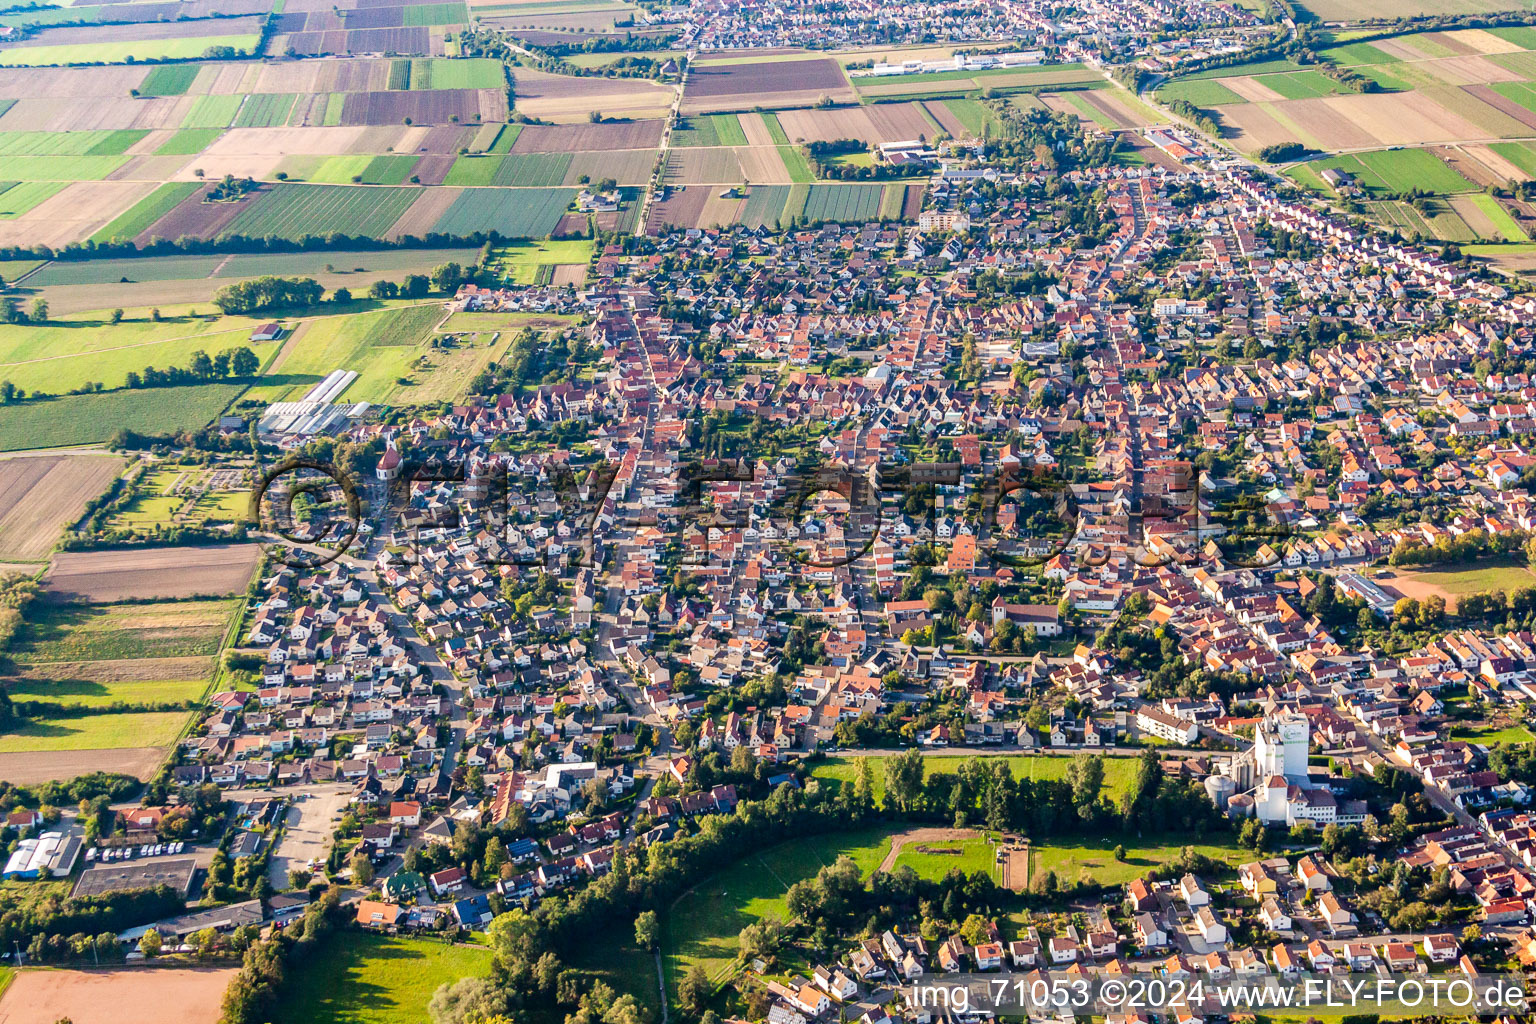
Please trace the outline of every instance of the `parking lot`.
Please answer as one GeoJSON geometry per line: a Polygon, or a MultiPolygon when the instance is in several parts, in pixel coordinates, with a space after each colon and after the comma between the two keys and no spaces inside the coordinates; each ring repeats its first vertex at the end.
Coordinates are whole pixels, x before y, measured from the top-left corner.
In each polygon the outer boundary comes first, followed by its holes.
{"type": "Polygon", "coordinates": [[[290,869],[307,867],[312,860],[323,860],[329,849],[330,838],[335,828],[337,816],[344,810],[351,787],[331,784],[306,787],[294,793],[295,798],[287,813],[287,831],[275,847],[271,860],[269,877],[274,888],[280,891],[288,889],[288,873],[290,869]]]}

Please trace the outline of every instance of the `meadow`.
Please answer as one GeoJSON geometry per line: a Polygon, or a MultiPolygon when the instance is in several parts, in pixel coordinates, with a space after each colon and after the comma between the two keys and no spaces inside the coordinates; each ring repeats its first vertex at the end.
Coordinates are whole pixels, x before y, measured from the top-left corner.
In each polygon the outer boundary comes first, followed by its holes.
{"type": "Polygon", "coordinates": [[[1536,574],[1524,565],[1515,563],[1480,563],[1465,567],[1445,568],[1428,568],[1405,573],[1410,579],[1450,595],[1464,595],[1489,591],[1497,589],[1509,592],[1519,589],[1536,586],[1536,574]]]}
{"type": "Polygon", "coordinates": [[[484,976],[490,972],[491,951],[474,945],[446,945],[440,941],[349,932],[332,936],[318,947],[318,951],[300,959],[290,967],[284,989],[285,1018],[306,1024],[417,1024],[426,1019],[426,1006],[438,986],[469,976],[484,976]]]}
{"type": "Polygon", "coordinates": [[[335,369],[355,370],[360,374],[341,397],[345,400],[374,402],[415,401],[413,385],[430,384],[433,398],[441,394],[437,386],[449,387],[471,378],[493,353],[489,347],[436,350],[430,345],[435,325],[445,317],[439,303],[433,302],[310,320],[300,325],[251,395],[266,400],[293,399],[335,369]],[[464,352],[472,352],[477,365],[465,375],[462,371],[437,380],[440,363],[465,362],[464,352]]]}
{"type": "Polygon", "coordinates": [[[1178,857],[1186,846],[1193,846],[1197,852],[1235,867],[1256,858],[1254,852],[1231,841],[1216,843],[1190,843],[1177,836],[1169,836],[1166,842],[1143,846],[1144,839],[1128,837],[1110,837],[1093,842],[1073,844],[1055,843],[1032,845],[1030,853],[1030,882],[1044,872],[1051,870],[1062,884],[1072,884],[1084,871],[1095,883],[1114,886],[1125,884],[1178,857]],[[1124,842],[1125,861],[1116,861],[1113,850],[1124,842]]]}
{"type": "Polygon", "coordinates": [[[46,701],[73,706],[104,708],[124,704],[197,701],[208,687],[207,679],[179,680],[123,680],[106,682],[92,680],[20,679],[6,683],[6,688],[13,699],[18,701],[31,700],[46,701]]]}
{"type": "Polygon", "coordinates": [[[1452,725],[1451,738],[1455,740],[1487,745],[1500,744],[1523,744],[1536,743],[1536,734],[1522,724],[1513,723],[1502,726],[1486,725],[1470,727],[1462,725],[1452,725]]]}
{"type": "Polygon", "coordinates": [[[111,660],[211,656],[217,654],[235,606],[230,600],[191,600],[137,604],[96,605],[40,604],[28,612],[27,623],[13,643],[10,654],[18,664],[33,665],[49,662],[79,662],[111,660]]]}
{"type": "Polygon", "coordinates": [[[128,318],[114,325],[100,312],[61,317],[42,324],[0,324],[0,378],[28,391],[61,394],[94,380],[109,388],[122,388],[129,371],[142,371],[149,366],[186,366],[190,352],[200,349],[212,355],[224,349],[245,347],[253,321],[244,317],[224,317],[213,314],[204,317],[128,318]]]}
{"type": "Polygon", "coordinates": [[[31,719],[0,734],[0,754],[167,746],[175,740],[188,716],[187,712],[126,712],[88,715],[46,717],[31,719]]]}
{"type": "Polygon", "coordinates": [[[753,852],[706,880],[678,899],[664,918],[663,955],[669,986],[672,990],[694,964],[702,965],[712,979],[719,980],[728,974],[736,960],[739,930],[770,915],[788,919],[786,893],[795,882],[812,876],[844,855],[851,857],[866,876],[879,865],[889,847],[889,827],[877,826],[846,832],[803,838],[765,850],[753,852]]]}
{"type": "MultiPolygon", "coordinates": [[[[1064,780],[1073,757],[1060,755],[991,755],[984,759],[999,757],[1006,761],[1013,777],[1020,778],[1051,780],[1064,780]]],[[[1103,793],[1113,803],[1127,790],[1134,776],[1137,761],[1136,757],[1105,756],[1103,793]]],[[[858,764],[866,757],[844,757],[832,756],[815,764],[810,774],[813,778],[835,785],[853,785],[858,776],[858,764]]],[[[937,773],[955,771],[960,763],[972,755],[926,754],[924,759],[925,777],[937,773]]],[[[877,802],[883,800],[885,787],[883,763],[888,755],[876,755],[867,757],[873,770],[873,787],[877,802]]]]}
{"type": "Polygon", "coordinates": [[[591,262],[594,250],[594,242],[586,239],[552,240],[520,243],[494,249],[485,268],[498,274],[503,282],[525,285],[535,284],[542,267],[579,264],[584,266],[591,262]]]}

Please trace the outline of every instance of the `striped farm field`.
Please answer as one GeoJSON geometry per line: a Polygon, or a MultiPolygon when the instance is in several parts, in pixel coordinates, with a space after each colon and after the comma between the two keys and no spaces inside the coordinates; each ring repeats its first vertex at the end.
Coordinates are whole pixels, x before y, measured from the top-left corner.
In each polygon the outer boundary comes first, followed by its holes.
{"type": "Polygon", "coordinates": [[[505,89],[506,81],[499,61],[482,58],[468,59],[422,58],[410,60],[409,86],[411,90],[452,89],[505,89]]]}
{"type": "Polygon", "coordinates": [[[465,190],[441,216],[431,230],[447,235],[465,237],[484,232],[494,232],[505,238],[545,238],[555,230],[575,196],[576,190],[571,188],[482,188],[465,190]]]}
{"type": "Polygon", "coordinates": [[[253,94],[246,96],[237,113],[233,123],[233,127],[275,127],[285,125],[297,97],[295,94],[253,94]]]}
{"type": "Polygon", "coordinates": [[[1343,91],[1336,83],[1317,71],[1304,71],[1300,72],[1263,76],[1260,80],[1261,84],[1273,90],[1287,99],[1301,99],[1323,97],[1337,94],[1343,91]]]}
{"type": "Polygon", "coordinates": [[[7,156],[36,155],[121,155],[148,134],[148,130],[136,129],[65,132],[34,131],[0,132],[0,155],[7,156]]]}
{"type": "Polygon", "coordinates": [[[746,202],[740,214],[740,223],[750,228],[765,227],[773,228],[778,225],[791,189],[784,185],[752,185],[749,190],[746,202]]]}
{"type": "Polygon", "coordinates": [[[859,184],[847,185],[817,184],[811,186],[805,203],[804,216],[809,222],[827,221],[858,222],[878,219],[884,195],[885,187],[879,184],[859,184]]]}
{"type": "MultiPolygon", "coordinates": [[[[1516,221],[1495,197],[1482,193],[1475,193],[1467,196],[1459,197],[1454,201],[1458,204],[1468,204],[1488,222],[1487,226],[1477,225],[1479,235],[1486,237],[1491,236],[1498,240],[1514,242],[1524,242],[1528,240],[1527,236],[1516,221]]],[[[1473,217],[1471,211],[1461,214],[1472,225],[1473,217]]]]}
{"type": "Polygon", "coordinates": [[[104,242],[116,239],[131,239],[143,232],[199,189],[201,185],[195,182],[171,182],[160,186],[96,233],[92,241],[104,242]]]}
{"type": "Polygon", "coordinates": [[[177,131],[154,151],[156,156],[193,155],[200,153],[215,141],[222,132],[220,128],[206,128],[188,129],[184,128],[177,131]]]}
{"type": "Polygon", "coordinates": [[[1423,149],[1399,149],[1344,155],[1317,162],[1312,166],[1319,171],[1329,168],[1340,170],[1355,177],[1359,184],[1371,192],[1405,192],[1413,188],[1438,194],[1449,194],[1475,191],[1477,187],[1431,152],[1423,149]]]}
{"type": "Polygon", "coordinates": [[[1536,178],[1536,150],[1530,143],[1516,142],[1490,144],[1489,148],[1497,155],[1503,158],[1526,174],[1536,178]]]}
{"type": "Polygon", "coordinates": [[[362,183],[367,184],[394,185],[403,184],[409,177],[419,158],[414,155],[393,154],[375,156],[371,158],[362,173],[362,183]]]}
{"type": "Polygon", "coordinates": [[[68,186],[68,182],[54,181],[17,182],[0,182],[0,192],[0,219],[13,219],[27,213],[68,186]]]}
{"type": "Polygon", "coordinates": [[[670,139],[673,146],[683,147],[739,146],[748,143],[737,114],[701,114],[684,118],[670,139]]]}
{"type": "Polygon", "coordinates": [[[145,78],[138,88],[139,95],[148,97],[184,95],[196,79],[199,69],[197,65],[185,64],[183,65],[167,65],[154,68],[145,78]]]}
{"type": "Polygon", "coordinates": [[[240,107],[243,97],[239,95],[206,95],[197,97],[181,124],[181,128],[197,128],[204,129],[229,127],[240,107]]]}
{"type": "Polygon", "coordinates": [[[509,154],[502,158],[491,184],[498,186],[548,187],[562,184],[573,157],[568,153],[528,153],[524,154],[509,154]]]}
{"type": "Polygon", "coordinates": [[[491,155],[480,155],[468,154],[457,157],[443,180],[443,185],[471,187],[491,185],[499,169],[502,157],[491,155]]]}
{"type": "Polygon", "coordinates": [[[419,195],[417,189],[285,184],[266,189],[232,220],[223,233],[253,237],[273,236],[291,239],[337,233],[369,237],[382,237],[419,195]]]}
{"type": "Polygon", "coordinates": [[[1198,106],[1213,106],[1245,102],[1243,98],[1218,81],[1201,79],[1180,79],[1161,86],[1157,91],[1157,97],[1164,102],[1184,100],[1198,106]]]}
{"type": "Polygon", "coordinates": [[[6,157],[0,169],[0,175],[7,180],[23,181],[82,181],[103,180],[126,163],[128,158],[121,156],[91,156],[25,155],[6,157]]]}

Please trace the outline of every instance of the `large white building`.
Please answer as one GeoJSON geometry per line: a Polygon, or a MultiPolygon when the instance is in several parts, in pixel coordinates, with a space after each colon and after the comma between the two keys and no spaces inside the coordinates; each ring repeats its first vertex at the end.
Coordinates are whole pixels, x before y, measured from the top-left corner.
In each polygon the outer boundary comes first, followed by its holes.
{"type": "MultiPolygon", "coordinates": [[[[1225,772],[1236,782],[1234,789],[1250,797],[1253,816],[1266,825],[1293,825],[1307,821],[1319,827],[1336,822],[1344,823],[1364,816],[1353,807],[1342,813],[1338,801],[1329,789],[1314,786],[1309,778],[1308,757],[1311,723],[1303,714],[1284,712],[1265,717],[1256,728],[1254,747],[1230,762],[1225,772]]],[[[1231,802],[1229,806],[1246,812],[1249,800],[1231,802]]]]}

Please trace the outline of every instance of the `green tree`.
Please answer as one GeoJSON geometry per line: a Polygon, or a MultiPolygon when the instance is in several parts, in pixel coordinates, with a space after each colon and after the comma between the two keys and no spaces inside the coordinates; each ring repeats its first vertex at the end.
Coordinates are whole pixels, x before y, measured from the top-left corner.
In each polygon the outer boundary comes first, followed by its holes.
{"type": "Polygon", "coordinates": [[[645,950],[656,950],[659,938],[659,924],[656,912],[647,909],[636,916],[634,927],[635,942],[645,950]]]}

